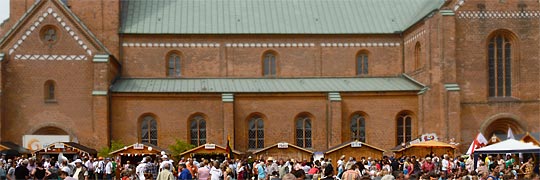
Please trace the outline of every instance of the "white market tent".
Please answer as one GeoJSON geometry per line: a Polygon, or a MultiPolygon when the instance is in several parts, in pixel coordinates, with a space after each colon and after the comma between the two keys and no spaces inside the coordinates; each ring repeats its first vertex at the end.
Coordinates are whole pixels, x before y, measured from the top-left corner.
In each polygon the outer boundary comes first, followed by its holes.
{"type": "Polygon", "coordinates": [[[536,146],[531,143],[526,143],[513,139],[509,139],[492,145],[481,148],[474,151],[474,154],[495,154],[514,153],[540,153],[540,147],[536,146]]]}
{"type": "Polygon", "coordinates": [[[480,154],[495,154],[516,153],[525,153],[540,154],[540,147],[536,146],[531,143],[526,143],[513,139],[507,139],[509,140],[502,141],[498,143],[481,148],[474,151],[474,166],[476,170],[479,153],[480,154]]]}

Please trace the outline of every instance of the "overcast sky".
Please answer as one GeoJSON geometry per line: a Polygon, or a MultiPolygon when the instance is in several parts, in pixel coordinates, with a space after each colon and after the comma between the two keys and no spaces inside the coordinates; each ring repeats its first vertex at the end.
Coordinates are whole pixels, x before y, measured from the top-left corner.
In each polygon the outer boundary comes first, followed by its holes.
{"type": "Polygon", "coordinates": [[[0,0],[0,23],[2,22],[9,17],[9,0],[0,0]]]}

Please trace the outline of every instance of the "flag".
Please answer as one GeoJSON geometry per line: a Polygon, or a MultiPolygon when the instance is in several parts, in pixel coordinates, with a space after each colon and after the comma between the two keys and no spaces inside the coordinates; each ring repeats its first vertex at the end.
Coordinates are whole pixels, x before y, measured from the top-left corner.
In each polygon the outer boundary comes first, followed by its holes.
{"type": "Polygon", "coordinates": [[[488,144],[488,142],[486,138],[481,134],[483,133],[478,133],[478,134],[471,144],[466,154],[471,155],[473,154],[475,150],[484,146],[488,144]]]}
{"type": "Polygon", "coordinates": [[[508,129],[507,139],[515,139],[515,137],[514,136],[511,128],[508,129]]]}
{"type": "Polygon", "coordinates": [[[227,137],[227,141],[226,150],[227,156],[229,159],[233,159],[234,157],[230,144],[230,136],[227,137]]]}

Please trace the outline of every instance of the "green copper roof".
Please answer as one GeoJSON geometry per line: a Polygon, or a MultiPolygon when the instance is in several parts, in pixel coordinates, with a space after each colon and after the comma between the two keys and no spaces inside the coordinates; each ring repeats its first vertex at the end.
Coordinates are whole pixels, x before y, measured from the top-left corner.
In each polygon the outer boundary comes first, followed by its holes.
{"type": "Polygon", "coordinates": [[[180,78],[176,79],[171,78],[149,79],[120,79],[112,86],[112,91],[118,93],[225,93],[270,93],[303,92],[364,92],[387,91],[420,91],[423,86],[405,77],[402,76],[398,77],[345,78],[301,78],[279,79],[251,78],[241,79],[243,78],[227,78],[205,79],[184,79],[180,78]]]}
{"type": "Polygon", "coordinates": [[[122,22],[121,33],[130,34],[365,34],[396,33],[406,29],[442,5],[445,0],[122,0],[122,22]]]}

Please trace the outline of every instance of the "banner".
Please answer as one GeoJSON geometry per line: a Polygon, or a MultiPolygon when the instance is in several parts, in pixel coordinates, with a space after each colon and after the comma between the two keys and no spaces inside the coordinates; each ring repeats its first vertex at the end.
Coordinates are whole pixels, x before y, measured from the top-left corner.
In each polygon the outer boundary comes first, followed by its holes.
{"type": "Polygon", "coordinates": [[[23,138],[23,147],[24,147],[32,151],[40,150],[41,149],[53,143],[60,142],[70,142],[70,138],[69,135],[24,135],[23,138]]]}

